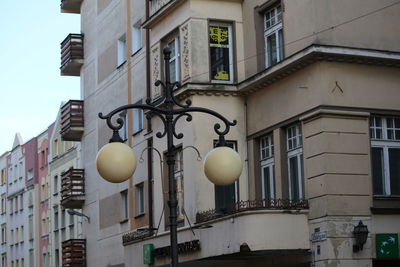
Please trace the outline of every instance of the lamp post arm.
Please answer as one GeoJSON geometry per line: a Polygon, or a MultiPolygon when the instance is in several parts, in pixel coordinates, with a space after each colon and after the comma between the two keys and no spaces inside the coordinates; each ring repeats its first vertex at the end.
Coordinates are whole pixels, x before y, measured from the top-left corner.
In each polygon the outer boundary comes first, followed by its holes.
{"type": "Polygon", "coordinates": [[[99,118],[104,119],[106,119],[107,125],[113,130],[118,130],[122,128],[124,123],[119,117],[117,120],[117,125],[113,124],[111,120],[114,115],[121,112],[122,111],[130,109],[134,109],[149,110],[156,114],[166,114],[167,111],[161,108],[156,107],[148,104],[129,104],[118,107],[118,108],[113,110],[104,116],[102,112],[98,113],[99,118]]]}

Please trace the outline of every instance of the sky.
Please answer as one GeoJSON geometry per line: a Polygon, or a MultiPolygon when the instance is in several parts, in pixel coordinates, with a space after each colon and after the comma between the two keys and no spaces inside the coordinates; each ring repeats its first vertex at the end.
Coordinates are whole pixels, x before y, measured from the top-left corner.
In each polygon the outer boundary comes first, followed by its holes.
{"type": "Polygon", "coordinates": [[[41,0],[37,1],[27,0],[0,0],[0,126],[0,155],[7,151],[12,149],[15,133],[20,132],[24,143],[43,132],[55,120],[62,101],[67,101],[71,99],[80,99],[80,82],[79,77],[65,76],[60,76],[60,44],[69,33],[80,33],[80,14],[60,13],[60,0],[41,0]]]}

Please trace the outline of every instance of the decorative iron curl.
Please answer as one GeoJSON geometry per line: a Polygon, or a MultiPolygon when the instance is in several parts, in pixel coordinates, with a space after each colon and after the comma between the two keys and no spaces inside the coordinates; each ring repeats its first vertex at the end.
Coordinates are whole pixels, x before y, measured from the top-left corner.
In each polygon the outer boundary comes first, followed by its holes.
{"type": "Polygon", "coordinates": [[[176,117],[174,118],[173,123],[173,135],[178,139],[182,139],[184,135],[182,134],[184,133],[181,133],[177,134],[176,131],[176,124],[179,119],[183,116],[186,116],[186,121],[190,122],[191,120],[192,122],[192,115],[187,113],[182,113],[180,114],[176,117]]]}

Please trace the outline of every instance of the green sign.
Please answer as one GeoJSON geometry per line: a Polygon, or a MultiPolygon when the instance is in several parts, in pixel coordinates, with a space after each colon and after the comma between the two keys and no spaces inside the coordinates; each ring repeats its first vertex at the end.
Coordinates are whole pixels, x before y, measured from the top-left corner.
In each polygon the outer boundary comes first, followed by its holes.
{"type": "Polygon", "coordinates": [[[397,258],[399,257],[398,234],[376,234],[376,256],[378,259],[397,258]]]}
{"type": "Polygon", "coordinates": [[[143,260],[144,264],[152,264],[154,263],[154,259],[153,255],[154,245],[152,244],[147,244],[143,245],[143,260]]]}

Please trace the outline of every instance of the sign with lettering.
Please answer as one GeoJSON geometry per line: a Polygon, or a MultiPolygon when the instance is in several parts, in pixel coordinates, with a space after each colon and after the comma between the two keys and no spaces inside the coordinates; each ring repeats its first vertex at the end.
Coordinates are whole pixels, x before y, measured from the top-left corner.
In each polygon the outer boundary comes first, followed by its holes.
{"type": "MultiPolygon", "coordinates": [[[[183,243],[179,243],[178,246],[178,254],[182,254],[187,253],[198,251],[200,250],[200,241],[198,240],[191,240],[193,241],[188,241],[183,243]]],[[[153,250],[153,256],[156,258],[160,258],[170,256],[170,246],[166,246],[166,247],[157,248],[153,250]]]]}
{"type": "Polygon", "coordinates": [[[311,236],[311,242],[319,242],[323,241],[327,239],[327,232],[314,232],[311,236]]]}
{"type": "Polygon", "coordinates": [[[399,256],[398,235],[399,234],[376,234],[376,257],[379,259],[398,258],[399,256]]]}

